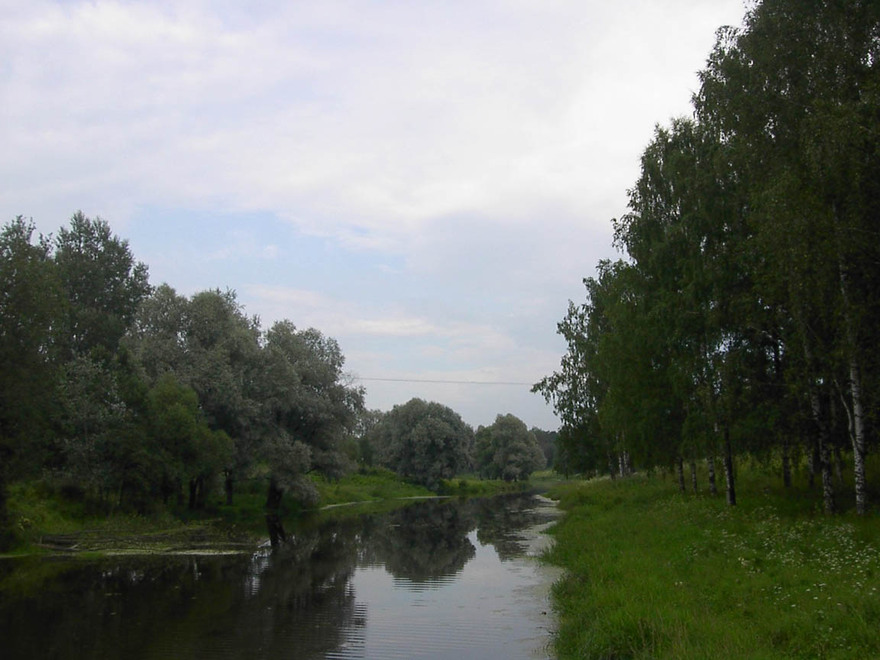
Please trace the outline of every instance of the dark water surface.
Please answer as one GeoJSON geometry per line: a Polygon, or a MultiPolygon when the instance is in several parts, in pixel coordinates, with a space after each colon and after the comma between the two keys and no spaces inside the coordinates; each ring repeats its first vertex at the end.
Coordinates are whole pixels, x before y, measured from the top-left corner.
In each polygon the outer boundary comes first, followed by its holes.
{"type": "Polygon", "coordinates": [[[554,576],[531,557],[543,536],[535,532],[555,517],[555,509],[536,497],[518,496],[479,500],[418,502],[390,513],[351,515],[304,522],[293,530],[291,542],[280,550],[221,556],[172,555],[125,557],[97,560],[9,560],[0,562],[0,659],[24,658],[259,658],[307,660],[321,658],[547,658],[552,625],[547,590],[554,576]]]}

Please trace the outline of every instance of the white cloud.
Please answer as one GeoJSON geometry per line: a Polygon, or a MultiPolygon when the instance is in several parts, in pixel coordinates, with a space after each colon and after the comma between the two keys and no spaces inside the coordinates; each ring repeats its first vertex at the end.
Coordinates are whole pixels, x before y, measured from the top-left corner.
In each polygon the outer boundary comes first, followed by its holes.
{"type": "Polygon", "coordinates": [[[244,288],[248,306],[271,311],[263,321],[267,324],[285,318],[293,320],[297,325],[318,327],[331,336],[346,337],[370,336],[388,339],[413,338],[427,338],[437,342],[448,343],[454,350],[467,351],[506,350],[512,348],[512,339],[489,325],[456,321],[440,322],[423,317],[411,316],[399,309],[384,313],[380,310],[364,310],[356,301],[332,298],[318,292],[273,286],[256,285],[244,288]]]}
{"type": "MultiPolygon", "coordinates": [[[[33,216],[43,231],[53,231],[76,209],[106,218],[123,237],[146,209],[170,209],[186,223],[187,209],[203,218],[217,212],[258,224],[265,217],[285,219],[300,234],[326,238],[339,253],[309,254],[243,226],[227,246],[155,251],[182,291],[191,291],[210,279],[243,291],[248,310],[267,320],[287,318],[337,337],[360,370],[382,373],[488,375],[526,381],[557,367],[555,325],[599,258],[611,255],[609,219],[625,211],[625,192],[638,174],[638,157],[656,124],[685,111],[718,25],[740,20],[741,0],[522,1],[246,3],[198,0],[139,3],[126,0],[0,2],[4,16],[0,31],[0,214],[33,216]],[[305,267],[285,279],[284,262],[316,264],[312,275],[305,267]],[[199,256],[183,263],[168,263],[179,253],[199,256]]],[[[499,395],[462,388],[455,399],[482,417],[499,395]]]]}
{"type": "MultiPolygon", "coordinates": [[[[330,3],[331,9],[298,5],[239,24],[226,20],[208,3],[105,3],[34,3],[30,13],[3,31],[9,75],[4,137],[18,157],[3,173],[22,168],[34,195],[58,204],[73,197],[69,178],[77,174],[77,188],[98,202],[131,209],[125,198],[166,204],[225,205],[234,209],[312,209],[290,215],[310,230],[326,232],[362,227],[377,235],[417,232],[425,220],[462,211],[524,214],[551,200],[581,214],[592,210],[610,174],[634,171],[633,157],[659,117],[643,114],[659,94],[684,108],[688,90],[657,74],[668,67],[690,67],[677,77],[686,82],[700,63],[676,55],[675,46],[695,32],[688,18],[700,18],[698,2],[648,3],[564,3],[524,7],[519,15],[492,3],[355,5],[330,3]]],[[[710,27],[700,30],[702,43],[711,44],[710,27]]]]}

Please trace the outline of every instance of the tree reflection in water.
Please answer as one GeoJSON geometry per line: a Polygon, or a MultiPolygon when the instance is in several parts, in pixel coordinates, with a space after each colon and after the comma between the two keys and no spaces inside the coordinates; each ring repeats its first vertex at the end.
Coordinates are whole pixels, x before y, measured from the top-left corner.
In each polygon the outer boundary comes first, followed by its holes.
{"type": "Polygon", "coordinates": [[[374,563],[383,564],[388,571],[404,585],[408,582],[423,587],[456,575],[475,554],[475,549],[467,536],[477,523],[465,506],[455,506],[446,501],[424,501],[394,512],[388,516],[386,524],[374,530],[365,543],[373,551],[374,563]]]}
{"type": "Polygon", "coordinates": [[[518,531],[540,525],[549,521],[546,511],[535,507],[534,498],[528,495],[515,495],[504,498],[487,498],[471,500],[468,507],[472,509],[471,515],[478,521],[477,539],[482,545],[493,545],[501,560],[506,561],[523,555],[523,541],[518,531]],[[499,500],[503,500],[503,505],[499,505],[499,500]]]}
{"type": "Polygon", "coordinates": [[[0,635],[3,658],[198,658],[221,657],[280,658],[322,658],[331,652],[357,658],[370,617],[362,594],[355,594],[352,577],[359,567],[384,567],[399,587],[416,590],[441,586],[458,575],[475,555],[473,529],[480,544],[493,545],[502,561],[523,554],[516,530],[537,523],[528,498],[507,498],[501,501],[425,501],[389,513],[289,524],[286,541],[272,550],[267,547],[252,555],[195,557],[173,556],[115,558],[91,562],[44,560],[0,563],[0,635]]]}

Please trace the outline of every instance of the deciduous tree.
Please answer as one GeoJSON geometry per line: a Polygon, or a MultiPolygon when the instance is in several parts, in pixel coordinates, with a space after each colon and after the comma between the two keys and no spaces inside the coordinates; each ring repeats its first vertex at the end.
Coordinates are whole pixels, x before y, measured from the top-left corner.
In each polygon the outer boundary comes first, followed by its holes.
{"type": "Polygon", "coordinates": [[[404,404],[395,406],[374,429],[372,436],[379,458],[382,463],[402,476],[436,491],[439,487],[441,480],[451,478],[468,467],[471,459],[470,450],[473,444],[473,430],[450,408],[441,404],[415,398],[404,404]]]}
{"type": "Polygon", "coordinates": [[[493,424],[487,427],[481,427],[477,430],[475,444],[476,466],[479,471],[490,478],[511,481],[527,480],[532,472],[543,468],[546,464],[546,460],[535,436],[520,419],[510,414],[497,416],[493,424]]]}
{"type": "Polygon", "coordinates": [[[121,339],[130,325],[141,302],[150,292],[147,266],[135,260],[126,241],[113,234],[107,222],[100,219],[91,220],[78,211],[71,219],[69,228],[61,228],[55,242],[54,259],[67,301],[65,322],[63,327],[65,343],[71,355],[84,355],[100,346],[108,357],[114,354],[121,339]]]}

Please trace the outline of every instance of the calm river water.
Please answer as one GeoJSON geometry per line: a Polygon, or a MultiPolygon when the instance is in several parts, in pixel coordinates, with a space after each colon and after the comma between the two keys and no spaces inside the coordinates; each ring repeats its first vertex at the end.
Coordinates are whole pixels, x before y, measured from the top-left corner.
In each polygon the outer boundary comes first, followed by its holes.
{"type": "Polygon", "coordinates": [[[548,589],[556,575],[533,559],[555,510],[544,500],[526,495],[467,501],[437,500],[416,502],[392,513],[325,516],[290,529],[292,541],[281,549],[226,556],[169,555],[129,557],[99,560],[9,560],[0,562],[0,658],[126,658],[259,658],[307,660],[321,658],[480,658],[547,658],[552,626],[548,589]]]}

